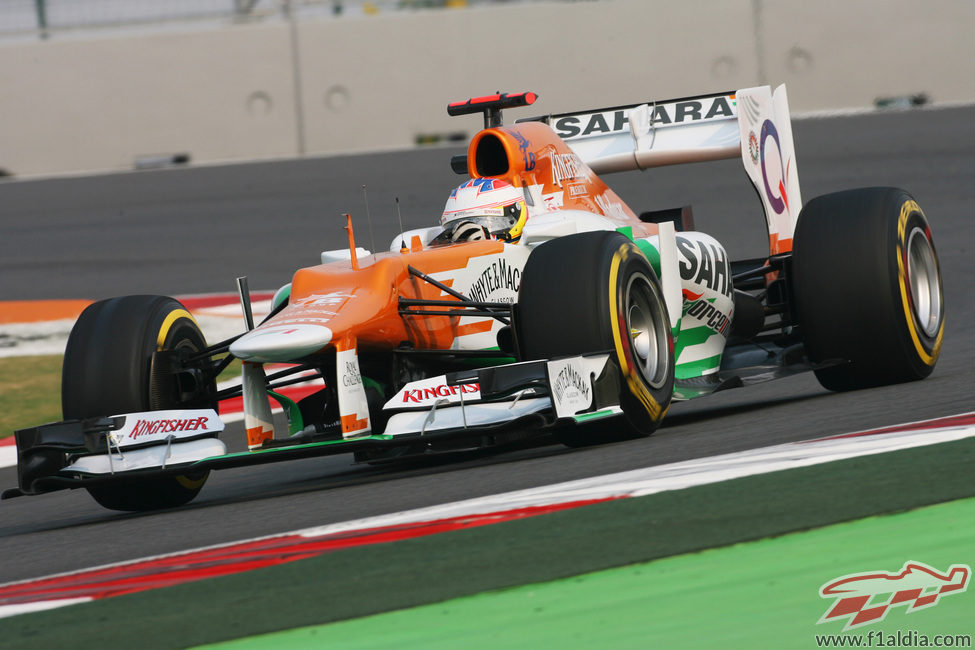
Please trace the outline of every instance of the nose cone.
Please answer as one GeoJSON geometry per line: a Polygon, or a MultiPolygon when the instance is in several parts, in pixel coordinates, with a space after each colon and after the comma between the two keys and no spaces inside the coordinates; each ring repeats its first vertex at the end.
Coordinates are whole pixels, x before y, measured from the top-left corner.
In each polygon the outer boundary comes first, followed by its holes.
{"type": "Polygon", "coordinates": [[[325,326],[308,324],[295,324],[262,327],[252,331],[231,344],[230,351],[233,356],[246,361],[261,362],[288,362],[308,355],[318,351],[330,343],[333,335],[331,329],[325,326]]]}

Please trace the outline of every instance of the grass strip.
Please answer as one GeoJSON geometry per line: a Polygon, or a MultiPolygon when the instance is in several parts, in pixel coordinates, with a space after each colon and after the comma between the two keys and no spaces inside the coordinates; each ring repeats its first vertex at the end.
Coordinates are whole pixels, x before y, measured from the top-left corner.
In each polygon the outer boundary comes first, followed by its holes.
{"type": "MultiPolygon", "coordinates": [[[[528,519],[388,544],[347,550],[261,570],[0,620],[0,638],[18,648],[50,648],[104,639],[107,633],[117,645],[150,648],[178,648],[375,614],[483,592],[551,580],[887,513],[975,495],[975,439],[965,440],[784,471],[549,514],[528,519]]],[[[689,612],[683,622],[691,630],[699,617],[689,612]]]]}
{"type": "MultiPolygon", "coordinates": [[[[63,357],[59,355],[44,355],[0,358],[0,438],[11,436],[18,429],[61,420],[61,370],[63,357]]],[[[219,377],[221,382],[241,376],[241,362],[235,359],[219,377]]]]}
{"type": "MultiPolygon", "coordinates": [[[[954,564],[975,562],[970,522],[975,521],[975,499],[968,498],[887,516],[877,516],[788,535],[505,590],[498,590],[415,608],[222,643],[214,647],[224,650],[270,650],[274,648],[336,647],[352,650],[421,648],[425,650],[555,646],[561,649],[622,648],[793,648],[816,647],[816,635],[841,634],[845,621],[816,622],[837,600],[818,597],[819,586],[843,575],[871,571],[898,572],[906,561],[921,561],[943,571],[954,564]]],[[[934,635],[970,635],[974,632],[975,592],[943,596],[935,606],[907,613],[908,603],[890,608],[886,620],[848,632],[847,636],[896,633],[907,628],[933,639],[934,635]]],[[[891,593],[875,604],[890,602],[891,593]]]]}
{"type": "Polygon", "coordinates": [[[61,420],[61,373],[62,357],[58,355],[11,357],[0,358],[0,438],[10,436],[18,429],[61,420]]]}

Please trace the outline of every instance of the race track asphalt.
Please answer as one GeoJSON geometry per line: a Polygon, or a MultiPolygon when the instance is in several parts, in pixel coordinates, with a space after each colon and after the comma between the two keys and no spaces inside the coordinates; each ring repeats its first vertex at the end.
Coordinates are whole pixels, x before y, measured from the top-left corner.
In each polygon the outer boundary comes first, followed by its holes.
{"type": "MultiPolygon", "coordinates": [[[[149,515],[116,514],[102,509],[80,491],[0,502],[0,583],[117,561],[692,458],[975,410],[975,336],[971,332],[975,303],[970,287],[975,283],[975,226],[971,214],[975,196],[975,107],[797,120],[794,130],[803,198],[858,186],[895,185],[912,192],[930,219],[944,278],[948,320],[941,360],[932,377],[922,382],[836,395],[821,389],[810,374],[673,406],[663,427],[649,439],[579,450],[548,446],[456,458],[403,469],[361,468],[342,456],[214,473],[198,499],[185,508],[149,515]]],[[[384,249],[398,229],[394,199],[399,196],[405,228],[435,224],[448,191],[462,179],[449,171],[448,159],[457,149],[440,148],[393,153],[180,169],[47,180],[0,182],[0,299],[98,298],[129,293],[177,294],[232,291],[235,276],[249,275],[251,289],[272,289],[288,281],[294,268],[315,263],[320,250],[345,246],[342,212],[352,212],[360,246],[373,247],[364,214],[362,184],[366,184],[375,240],[384,249]]],[[[608,181],[637,211],[693,204],[698,229],[714,234],[736,258],[762,255],[765,238],[760,209],[739,163],[730,161],[610,176],[608,181]]],[[[0,469],[0,487],[16,485],[14,468],[0,469]]]]}

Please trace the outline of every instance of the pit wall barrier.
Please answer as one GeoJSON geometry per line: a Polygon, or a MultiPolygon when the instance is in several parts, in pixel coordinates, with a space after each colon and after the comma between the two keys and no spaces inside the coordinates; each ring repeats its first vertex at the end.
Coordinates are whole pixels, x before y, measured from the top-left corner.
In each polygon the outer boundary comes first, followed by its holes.
{"type": "Polygon", "coordinates": [[[408,148],[418,143],[462,139],[480,128],[479,116],[447,118],[446,103],[498,91],[535,90],[541,97],[534,107],[517,111],[522,116],[602,107],[786,82],[793,112],[869,107],[879,98],[925,94],[935,103],[975,101],[975,3],[968,0],[710,0],[706,3],[635,0],[603,0],[596,2],[512,4],[455,9],[391,12],[373,16],[311,17],[294,22],[278,16],[253,24],[55,37],[44,40],[0,43],[0,169],[16,177],[118,170],[183,161],[206,163],[408,148]]]}

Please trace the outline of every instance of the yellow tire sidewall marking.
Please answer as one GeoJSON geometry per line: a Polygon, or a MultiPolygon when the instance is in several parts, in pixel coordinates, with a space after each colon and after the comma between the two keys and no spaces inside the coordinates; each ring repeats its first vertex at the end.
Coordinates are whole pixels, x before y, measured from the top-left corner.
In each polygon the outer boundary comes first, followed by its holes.
{"type": "Polygon", "coordinates": [[[942,343],[944,328],[944,318],[943,318],[930,355],[926,350],[920,339],[908,296],[908,279],[903,260],[903,250],[906,245],[906,225],[909,218],[913,213],[918,213],[923,217],[923,212],[915,201],[909,200],[902,205],[898,221],[897,242],[896,256],[897,260],[899,286],[902,304],[910,336],[919,358],[928,366],[934,366],[939,356],[942,343]]]}
{"type": "Polygon", "coordinates": [[[620,332],[620,326],[617,317],[618,313],[617,308],[617,280],[619,268],[622,258],[620,251],[614,253],[611,265],[609,281],[610,314],[613,338],[619,362],[624,375],[629,375],[629,370],[627,360],[624,354],[620,332]]]}
{"type": "Polygon", "coordinates": [[[157,338],[157,350],[162,351],[170,330],[175,322],[181,318],[187,318],[199,327],[192,315],[186,309],[175,309],[168,313],[161,326],[157,338]]]}
{"type": "Polygon", "coordinates": [[[643,382],[636,376],[639,371],[635,368],[630,368],[623,348],[620,325],[618,317],[617,282],[619,271],[619,266],[629,255],[629,246],[624,245],[614,253],[611,263],[609,283],[610,317],[614,344],[617,358],[619,362],[629,390],[642,404],[654,421],[659,421],[662,415],[662,410],[660,405],[649,392],[643,382]]]}

